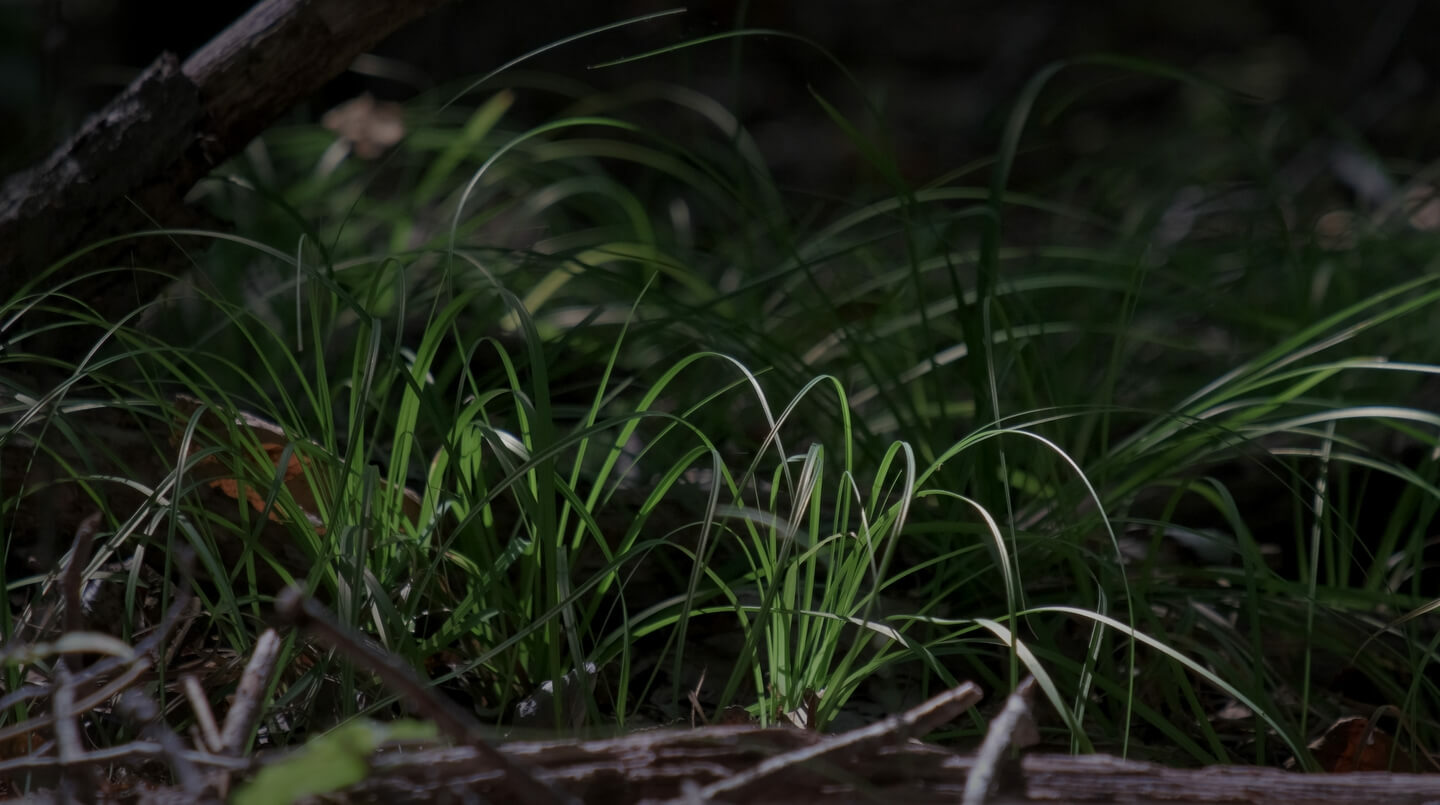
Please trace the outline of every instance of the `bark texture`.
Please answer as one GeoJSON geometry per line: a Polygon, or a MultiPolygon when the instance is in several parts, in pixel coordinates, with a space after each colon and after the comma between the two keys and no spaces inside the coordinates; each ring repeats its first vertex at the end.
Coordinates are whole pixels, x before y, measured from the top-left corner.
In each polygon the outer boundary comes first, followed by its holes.
{"type": "MultiPolygon", "coordinates": [[[[24,289],[51,290],[70,282],[66,293],[112,322],[147,301],[187,265],[183,253],[169,238],[126,238],[91,249],[75,259],[66,259],[76,251],[108,238],[158,228],[217,227],[204,214],[186,205],[183,199],[197,181],[234,154],[301,99],[347,68],[351,61],[394,30],[444,4],[447,0],[263,0],[181,65],[175,55],[166,53],[41,164],[7,178],[0,190],[0,301],[24,289]],[[94,273],[112,265],[123,270],[94,273]]],[[[65,357],[65,345],[58,341],[45,351],[65,357]]]]}

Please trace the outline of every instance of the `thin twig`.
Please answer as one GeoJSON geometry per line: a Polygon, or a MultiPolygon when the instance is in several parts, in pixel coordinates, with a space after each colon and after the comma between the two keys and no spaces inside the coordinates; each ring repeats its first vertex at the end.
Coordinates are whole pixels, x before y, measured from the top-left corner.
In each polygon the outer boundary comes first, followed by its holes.
{"type": "MultiPolygon", "coordinates": [[[[179,628],[169,640],[160,667],[167,668],[171,667],[176,656],[183,646],[185,638],[198,617],[201,609],[199,602],[192,599],[188,602],[190,606],[176,610],[176,617],[179,628]]],[[[189,586],[188,577],[185,577],[185,586],[188,592],[189,586]]]]}
{"type": "Polygon", "coordinates": [[[240,679],[231,706],[226,714],[217,751],[230,755],[237,756],[241,754],[262,711],[262,698],[268,689],[281,644],[278,634],[274,629],[266,629],[259,637],[240,679]]]}
{"type": "MultiPolygon", "coordinates": [[[[105,686],[71,705],[72,712],[86,712],[129,687],[138,678],[151,667],[149,660],[143,657],[121,675],[109,681],[105,686]]],[[[28,732],[45,728],[55,723],[54,710],[0,730],[0,742],[28,732]]],[[[72,678],[71,687],[78,687],[78,675],[72,678]]]]}
{"type": "MultiPolygon", "coordinates": [[[[31,684],[22,686],[11,693],[0,698],[0,712],[5,712],[21,701],[34,701],[39,700],[49,695],[52,689],[51,685],[41,685],[31,684]]],[[[81,675],[76,675],[77,684],[84,684],[80,680],[81,675]]],[[[0,740],[4,740],[4,736],[0,736],[0,740]]],[[[87,672],[94,668],[93,665],[87,672]]]]}
{"type": "MultiPolygon", "coordinates": [[[[85,712],[125,689],[153,665],[149,657],[158,654],[159,647],[174,628],[193,598],[190,588],[192,553],[186,550],[178,552],[176,565],[181,577],[179,587],[174,599],[152,634],[138,644],[129,658],[112,657],[99,661],[83,671],[70,677],[72,688],[78,688],[120,667],[130,665],[121,675],[110,681],[99,690],[72,705],[74,712],[85,712]]],[[[53,711],[0,730],[0,741],[54,724],[53,711]]],[[[18,691],[0,701],[7,708],[22,698],[18,691]]],[[[28,699],[37,699],[56,687],[48,689],[41,687],[38,694],[22,697],[28,699]]],[[[29,686],[24,692],[34,692],[38,686],[29,686]]]]}
{"type": "Polygon", "coordinates": [[[198,797],[205,789],[205,779],[184,754],[185,748],[178,736],[161,721],[159,707],[149,697],[137,690],[131,689],[121,695],[119,705],[121,714],[142,725],[140,733],[161,748],[161,754],[169,763],[184,791],[193,797],[198,797]]]}
{"type": "Polygon", "coordinates": [[[691,729],[695,728],[697,715],[702,725],[708,725],[709,721],[699,700],[699,693],[703,686],[708,668],[702,668],[699,679],[693,688],[686,693],[691,707],[690,718],[691,716],[691,729]]]}
{"type": "MultiPolygon", "coordinates": [[[[81,671],[73,674],[73,684],[78,688],[87,687],[92,681],[104,678],[120,667],[137,663],[140,658],[158,654],[158,648],[193,599],[187,584],[176,596],[157,628],[149,635],[134,646],[131,656],[127,657],[112,656],[104,658],[81,671]]],[[[0,698],[0,713],[9,709],[19,702],[39,700],[50,694],[52,686],[38,685],[28,685],[0,698]]],[[[0,741],[17,733],[0,729],[0,741]]]]}
{"type": "Polygon", "coordinates": [[[512,791],[519,801],[541,805],[574,802],[572,798],[550,787],[487,743],[484,738],[482,726],[472,716],[448,704],[417,678],[412,669],[397,657],[372,647],[342,627],[322,606],[305,596],[299,588],[292,586],[282,591],[276,600],[276,613],[280,618],[308,632],[332,649],[338,651],[376,675],[388,687],[410,700],[422,716],[434,722],[439,729],[458,743],[472,747],[479,757],[504,773],[512,791]]]}
{"type": "MultiPolygon", "coordinates": [[[[278,634],[273,628],[267,628],[259,635],[238,684],[214,750],[232,757],[241,757],[263,711],[263,702],[273,676],[281,644],[278,634]]],[[[216,792],[223,799],[227,797],[232,780],[229,774],[217,773],[211,777],[216,792]]]]}
{"type": "Polygon", "coordinates": [[[458,743],[465,745],[486,745],[482,725],[468,714],[451,707],[418,679],[407,665],[397,657],[381,651],[339,625],[322,606],[306,596],[297,587],[289,587],[277,597],[276,612],[281,618],[318,638],[321,643],[341,653],[378,676],[384,684],[410,700],[422,716],[433,721],[442,732],[458,743]]]}
{"type": "Polygon", "coordinates": [[[84,753],[75,706],[74,695],[75,691],[69,670],[67,658],[61,657],[55,662],[57,683],[52,702],[57,759],[62,772],[60,781],[62,797],[67,801],[87,799],[93,790],[90,767],[79,767],[84,753]]]}
{"type": "MultiPolygon", "coordinates": [[[[112,763],[134,757],[154,757],[166,755],[166,749],[154,741],[138,740],[112,747],[94,750],[82,754],[74,760],[77,765],[112,763]]],[[[212,754],[195,750],[182,750],[178,755],[193,764],[212,766],[232,771],[244,771],[252,766],[251,760],[212,754]]],[[[56,756],[32,754],[0,762],[0,774],[16,771],[56,767],[61,765],[60,759],[56,756]]]]}
{"type": "Polygon", "coordinates": [[[102,515],[98,511],[86,517],[77,527],[68,562],[61,580],[62,595],[64,604],[64,631],[69,632],[84,631],[86,627],[83,608],[82,593],[84,570],[89,561],[93,546],[93,540],[101,522],[102,515]]]}
{"type": "Polygon", "coordinates": [[[221,735],[214,714],[197,677],[187,672],[180,679],[181,687],[194,715],[201,742],[211,752],[221,752],[221,735]]]}
{"type": "Polygon", "coordinates": [[[57,683],[53,697],[51,710],[58,756],[63,765],[72,764],[74,758],[83,754],[84,750],[80,741],[78,724],[75,719],[76,714],[75,701],[75,689],[65,659],[61,658],[55,663],[57,683]]]}
{"type": "Polygon", "coordinates": [[[854,752],[878,743],[896,743],[925,734],[950,721],[980,701],[983,695],[979,687],[970,682],[966,682],[903,713],[889,717],[872,725],[841,734],[814,744],[771,757],[741,773],[707,786],[700,790],[701,801],[716,800],[727,794],[731,799],[743,798],[744,791],[777,773],[843,751],[854,752]]]}
{"type": "Polygon", "coordinates": [[[1035,686],[1034,676],[1030,676],[1023,681],[1008,698],[1003,710],[992,720],[966,780],[962,801],[963,805],[982,805],[987,798],[1005,750],[1013,744],[1021,744],[1026,742],[1017,739],[1027,719],[1031,717],[1029,701],[1035,686]]]}

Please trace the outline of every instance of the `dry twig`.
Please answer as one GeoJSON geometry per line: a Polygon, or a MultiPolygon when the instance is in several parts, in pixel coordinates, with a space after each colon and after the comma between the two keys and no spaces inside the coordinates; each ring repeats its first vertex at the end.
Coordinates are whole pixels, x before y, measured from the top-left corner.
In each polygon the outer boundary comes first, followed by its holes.
{"type": "Polygon", "coordinates": [[[483,727],[470,715],[453,707],[420,681],[401,659],[371,646],[336,622],[322,606],[307,597],[297,587],[289,587],[276,600],[276,613],[284,620],[310,633],[322,642],[376,675],[386,685],[409,700],[424,717],[433,721],[440,730],[457,742],[472,748],[484,763],[503,774],[512,795],[518,801],[540,805],[551,805],[572,800],[544,783],[488,744],[483,735],[483,727]]]}
{"type": "Polygon", "coordinates": [[[262,698],[268,689],[280,648],[280,640],[275,629],[266,629],[258,638],[242,675],[220,733],[220,739],[217,751],[232,756],[240,756],[255,727],[262,709],[262,698]]]}
{"type": "Polygon", "coordinates": [[[1008,698],[1004,709],[992,721],[980,748],[977,752],[965,785],[963,805],[981,805],[988,797],[1006,749],[1012,746],[1020,747],[1032,744],[1038,739],[1031,719],[1030,702],[1036,682],[1033,677],[1027,677],[1008,698]]]}
{"type": "Polygon", "coordinates": [[[741,773],[701,788],[697,794],[703,800],[716,799],[722,796],[741,797],[755,789],[767,778],[781,771],[839,754],[854,755],[881,743],[898,743],[927,733],[951,720],[980,701],[983,695],[977,685],[966,682],[903,713],[889,717],[872,725],[828,738],[816,744],[772,757],[741,773]]]}

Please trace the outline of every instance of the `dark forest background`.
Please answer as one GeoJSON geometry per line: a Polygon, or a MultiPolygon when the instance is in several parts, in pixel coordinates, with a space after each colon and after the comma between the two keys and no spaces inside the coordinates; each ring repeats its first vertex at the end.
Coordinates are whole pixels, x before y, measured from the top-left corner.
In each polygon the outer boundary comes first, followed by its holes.
{"type": "MultiPolygon", "coordinates": [[[[771,28],[808,37],[831,52],[880,103],[890,141],[908,173],[925,177],[991,153],[1000,121],[1024,81],[1050,61],[1104,51],[1157,60],[1213,78],[1263,103],[1277,102],[1365,130],[1368,141],[1384,154],[1424,156],[1440,127],[1433,82],[1439,70],[1440,5],[1409,0],[1363,3],[1334,0],[1229,0],[1200,4],[1113,0],[1083,3],[1048,0],[877,2],[810,0],[759,3],[701,0],[686,13],[619,30],[546,54],[526,68],[576,78],[605,90],[649,79],[676,79],[733,107],[757,138],[778,178],[810,186],[847,182],[855,156],[840,132],[816,115],[809,88],[842,106],[854,99],[844,76],[817,51],[785,38],[747,38],[684,51],[660,65],[650,61],[601,70],[586,70],[593,64],[737,27],[771,28]]],[[[0,172],[7,173],[35,161],[165,50],[185,57],[252,5],[244,0],[121,2],[117,0],[33,0],[0,7],[0,172]]],[[[363,90],[398,101],[462,77],[481,74],[534,47],[600,24],[674,6],[651,0],[599,3],[551,0],[529,3],[490,3],[461,0],[399,32],[294,114],[308,120],[363,90]]],[[[1093,112],[1074,123],[1056,159],[1075,159],[1102,148],[1116,131],[1130,135],[1166,120],[1178,96],[1155,83],[1121,81],[1086,105],[1093,112]]],[[[1048,171],[1047,159],[1026,159],[1021,170],[1048,171]]]]}

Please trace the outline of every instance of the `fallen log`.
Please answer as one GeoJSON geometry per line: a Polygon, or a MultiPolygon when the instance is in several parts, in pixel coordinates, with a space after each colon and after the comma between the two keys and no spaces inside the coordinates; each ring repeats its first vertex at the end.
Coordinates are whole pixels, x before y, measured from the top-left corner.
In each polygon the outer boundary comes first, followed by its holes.
{"type": "MultiPolygon", "coordinates": [[[[658,730],[602,740],[514,742],[497,746],[512,762],[523,765],[540,781],[583,802],[630,803],[652,802],[841,803],[860,802],[959,803],[976,757],[912,739],[890,742],[855,751],[824,753],[745,790],[742,796],[705,796],[708,790],[775,758],[807,749],[820,749],[839,738],[788,727],[721,726],[686,730],[658,730]]],[[[1242,765],[1179,769],[1105,755],[1028,754],[1006,769],[985,803],[1080,802],[1175,803],[1363,802],[1420,803],[1440,799],[1440,775],[1384,773],[1310,774],[1242,765]]],[[[375,755],[366,781],[327,796],[327,802],[424,803],[506,795],[505,775],[470,746],[417,749],[394,749],[375,755]]]]}

